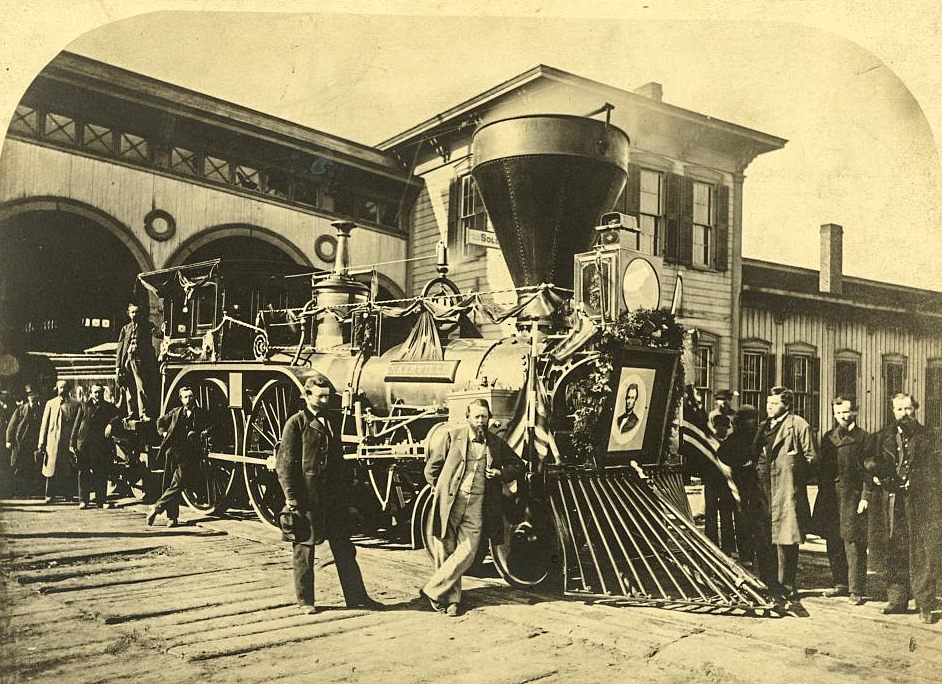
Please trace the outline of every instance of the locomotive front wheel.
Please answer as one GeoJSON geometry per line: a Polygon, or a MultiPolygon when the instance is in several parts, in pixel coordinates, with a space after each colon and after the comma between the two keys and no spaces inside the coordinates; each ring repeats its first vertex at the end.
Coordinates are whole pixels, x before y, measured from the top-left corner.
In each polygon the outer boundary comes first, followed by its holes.
{"type": "Polygon", "coordinates": [[[285,422],[301,408],[300,391],[296,385],[288,380],[279,379],[271,381],[263,387],[256,398],[246,424],[244,456],[256,459],[264,459],[264,463],[245,463],[244,472],[246,487],[251,505],[261,520],[277,528],[277,516],[283,510],[286,500],[275,470],[275,454],[280,443],[285,422]]]}
{"type": "Polygon", "coordinates": [[[530,588],[560,579],[561,565],[554,531],[542,525],[532,525],[511,522],[504,516],[503,544],[498,545],[490,541],[491,557],[500,576],[511,586],[519,588],[530,588]]]}
{"type": "MultiPolygon", "coordinates": [[[[185,500],[190,507],[205,513],[220,514],[225,511],[228,504],[229,495],[235,481],[237,464],[204,456],[199,460],[199,467],[194,473],[182,493],[185,500]]],[[[236,419],[229,405],[227,391],[220,379],[206,378],[191,384],[195,401],[209,416],[212,429],[212,451],[233,454],[236,448],[236,419]]]]}

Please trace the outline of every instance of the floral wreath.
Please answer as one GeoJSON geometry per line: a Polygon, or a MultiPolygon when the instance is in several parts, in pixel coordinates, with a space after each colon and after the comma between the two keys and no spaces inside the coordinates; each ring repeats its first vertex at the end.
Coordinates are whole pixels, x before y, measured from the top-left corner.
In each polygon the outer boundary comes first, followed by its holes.
{"type": "MultiPolygon", "coordinates": [[[[571,437],[576,461],[586,463],[598,463],[605,452],[605,447],[599,436],[598,424],[603,408],[613,391],[612,384],[615,357],[623,351],[637,346],[682,350],[684,341],[684,329],[672,313],[662,309],[637,309],[623,312],[615,322],[604,327],[595,346],[598,356],[591,364],[588,376],[574,382],[569,388],[576,406],[571,437]]],[[[682,364],[674,376],[674,384],[668,416],[675,415],[681,400],[684,388],[684,374],[682,364]]],[[[665,452],[669,447],[669,442],[664,440],[665,452]]]]}

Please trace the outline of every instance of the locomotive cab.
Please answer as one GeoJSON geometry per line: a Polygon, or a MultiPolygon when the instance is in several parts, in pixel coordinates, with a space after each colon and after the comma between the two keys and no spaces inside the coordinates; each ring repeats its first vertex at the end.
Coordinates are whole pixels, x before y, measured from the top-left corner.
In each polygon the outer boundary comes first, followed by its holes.
{"type": "Polygon", "coordinates": [[[163,313],[161,360],[198,361],[252,358],[253,339],[262,331],[255,322],[264,311],[303,306],[310,296],[304,280],[287,277],[300,271],[301,267],[281,262],[216,259],[139,274],[138,283],[161,301],[163,313]]]}

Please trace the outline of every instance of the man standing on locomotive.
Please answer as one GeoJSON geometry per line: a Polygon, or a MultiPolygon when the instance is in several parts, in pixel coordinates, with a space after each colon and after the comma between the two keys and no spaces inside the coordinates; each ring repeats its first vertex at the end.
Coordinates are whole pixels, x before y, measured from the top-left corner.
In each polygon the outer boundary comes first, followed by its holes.
{"type": "Polygon", "coordinates": [[[327,377],[313,372],[304,382],[305,408],[289,418],[285,425],[276,458],[276,471],[286,498],[286,512],[292,523],[285,531],[284,540],[292,542],[294,579],[296,598],[302,612],[310,614],[317,612],[315,602],[314,547],[326,540],[330,546],[346,604],[350,608],[383,609],[383,605],[368,596],[356,558],[356,549],[351,540],[349,505],[352,483],[350,464],[343,457],[342,445],[338,436],[339,426],[330,418],[328,410],[334,391],[327,377]]]}
{"type": "Polygon", "coordinates": [[[482,536],[498,543],[503,542],[502,483],[516,479],[523,472],[523,465],[505,441],[487,431],[491,416],[488,401],[475,398],[466,410],[467,424],[448,431],[442,441],[432,446],[425,468],[425,477],[434,490],[431,517],[435,571],[420,592],[436,610],[454,618],[459,615],[461,598],[461,578],[474,562],[482,536]]]}
{"type": "Polygon", "coordinates": [[[153,338],[157,333],[156,326],[148,319],[143,319],[139,304],[131,302],[126,309],[130,320],[122,329],[119,335],[116,357],[116,383],[122,389],[127,406],[127,415],[133,419],[148,420],[148,410],[152,408],[154,379],[157,373],[156,353],[153,346],[153,338]]]}
{"type": "Polygon", "coordinates": [[[157,429],[163,436],[160,452],[164,457],[165,464],[163,482],[165,490],[151,510],[147,518],[147,525],[152,526],[160,513],[166,511],[170,527],[176,526],[178,522],[180,500],[184,487],[191,481],[194,470],[198,469],[204,443],[209,437],[211,427],[208,416],[194,401],[194,392],[189,386],[181,386],[178,391],[181,406],[173,409],[157,421],[157,429]]]}

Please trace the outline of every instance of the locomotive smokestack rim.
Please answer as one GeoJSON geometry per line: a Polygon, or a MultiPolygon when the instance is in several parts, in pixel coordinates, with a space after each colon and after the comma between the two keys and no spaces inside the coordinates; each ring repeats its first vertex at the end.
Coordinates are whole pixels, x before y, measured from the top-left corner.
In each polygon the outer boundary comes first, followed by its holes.
{"type": "Polygon", "coordinates": [[[580,156],[611,164],[628,174],[630,139],[626,132],[611,123],[587,117],[565,114],[529,114],[500,119],[483,124],[472,134],[472,169],[495,159],[536,155],[561,155],[580,156]],[[590,136],[573,136],[569,134],[573,125],[585,128],[597,127],[599,135],[590,148],[590,136]],[[509,122],[518,122],[521,135],[507,135],[505,130],[515,128],[509,122]],[[542,127],[541,135],[528,134],[527,124],[542,127]],[[553,121],[560,121],[559,131],[554,131],[553,121]]]}

